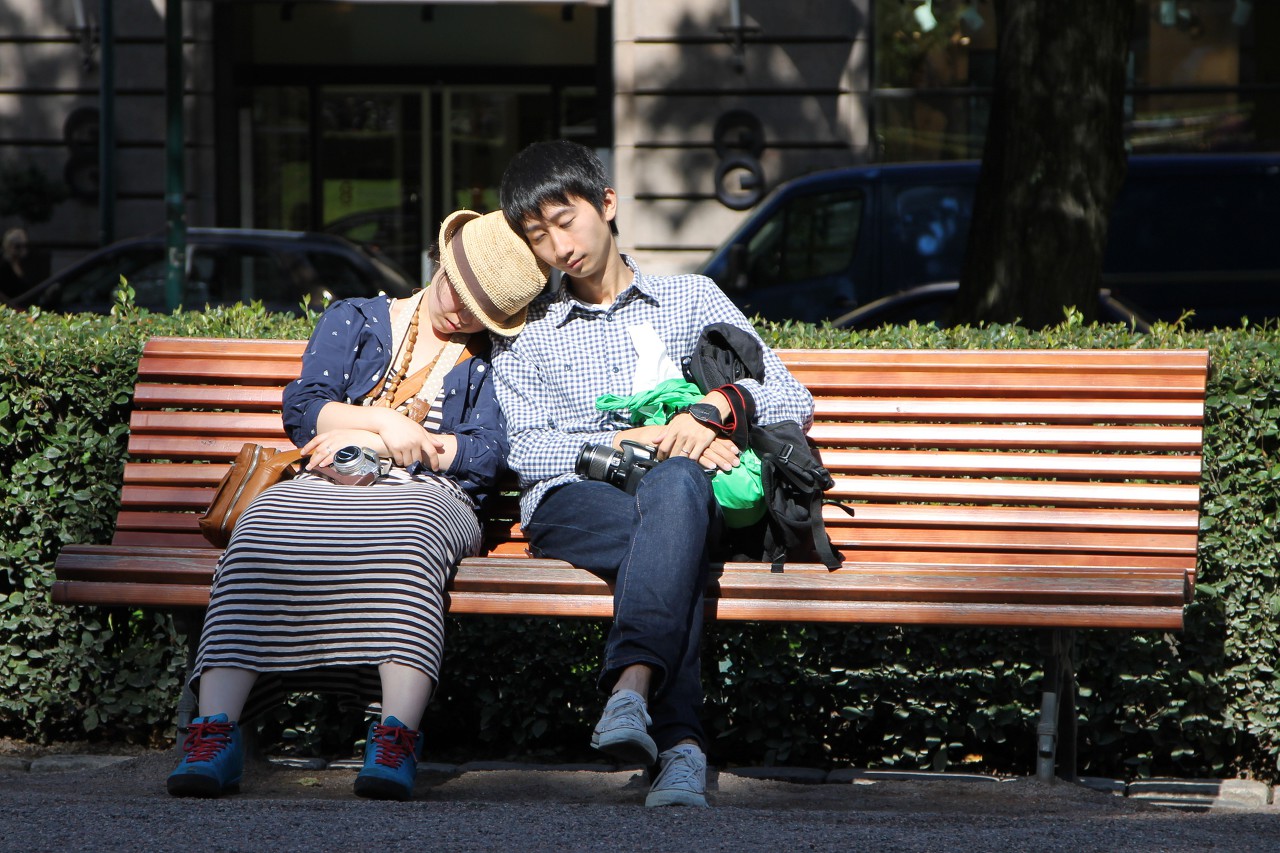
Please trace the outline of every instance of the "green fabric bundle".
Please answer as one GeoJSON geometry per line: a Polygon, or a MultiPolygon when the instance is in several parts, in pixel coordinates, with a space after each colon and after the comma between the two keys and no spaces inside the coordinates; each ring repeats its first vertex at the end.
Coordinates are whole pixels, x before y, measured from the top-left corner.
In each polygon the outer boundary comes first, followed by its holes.
{"type": "MultiPolygon", "coordinates": [[[[763,516],[765,509],[760,460],[753,450],[745,449],[740,455],[740,465],[728,472],[717,471],[712,480],[713,492],[721,506],[726,524],[730,527],[744,527],[753,524],[763,516]]],[[[694,384],[682,379],[667,379],[651,390],[627,396],[605,394],[597,398],[596,407],[601,410],[629,410],[632,425],[664,425],[677,410],[703,399],[703,395],[694,384]]]]}

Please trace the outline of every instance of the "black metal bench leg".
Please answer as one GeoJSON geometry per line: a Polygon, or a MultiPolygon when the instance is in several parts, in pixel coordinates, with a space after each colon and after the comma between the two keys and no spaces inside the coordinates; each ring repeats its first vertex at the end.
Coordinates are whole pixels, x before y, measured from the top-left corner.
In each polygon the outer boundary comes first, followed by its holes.
{"type": "Polygon", "coordinates": [[[189,685],[196,661],[203,624],[203,611],[190,612],[180,611],[173,616],[177,625],[187,636],[187,663],[177,707],[176,729],[180,743],[190,722],[196,715],[199,701],[189,685]]]}
{"type": "Polygon", "coordinates": [[[1053,782],[1056,777],[1071,781],[1076,781],[1076,685],[1073,661],[1074,630],[1066,629],[1053,629],[1050,636],[1050,646],[1045,669],[1041,713],[1037,731],[1037,779],[1044,782],[1053,782]]]}

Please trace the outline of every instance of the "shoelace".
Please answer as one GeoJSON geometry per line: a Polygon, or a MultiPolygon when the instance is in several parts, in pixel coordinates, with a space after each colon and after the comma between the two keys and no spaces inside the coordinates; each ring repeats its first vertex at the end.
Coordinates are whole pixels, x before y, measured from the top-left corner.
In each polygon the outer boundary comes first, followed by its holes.
{"type": "Polygon", "coordinates": [[[648,723],[644,706],[638,701],[628,697],[613,707],[604,721],[604,728],[611,729],[623,726],[630,728],[647,729],[648,723]]]}
{"type": "Polygon", "coordinates": [[[696,758],[689,756],[682,752],[677,751],[662,768],[657,781],[665,788],[695,788],[699,787],[698,775],[700,771],[696,758]]]}
{"type": "Polygon", "coordinates": [[[199,723],[193,722],[188,725],[187,734],[183,744],[183,749],[188,761],[198,762],[214,760],[231,742],[232,723],[209,722],[199,723]]]}
{"type": "Polygon", "coordinates": [[[405,758],[413,754],[419,732],[402,727],[387,726],[378,724],[374,728],[373,736],[376,744],[376,763],[396,769],[400,767],[405,758]]]}

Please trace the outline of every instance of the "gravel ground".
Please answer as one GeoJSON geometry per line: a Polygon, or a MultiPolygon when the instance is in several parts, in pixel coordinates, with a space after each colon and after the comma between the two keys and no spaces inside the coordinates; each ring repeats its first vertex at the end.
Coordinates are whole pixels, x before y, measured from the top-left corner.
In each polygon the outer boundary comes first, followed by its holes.
{"type": "Polygon", "coordinates": [[[142,753],[105,768],[54,772],[0,768],[0,851],[144,850],[259,851],[373,850],[522,851],[789,851],[1071,851],[1280,851],[1280,807],[1215,808],[1198,812],[1164,807],[1067,783],[1041,784],[1032,779],[1005,781],[863,781],[850,784],[802,784],[755,779],[727,772],[714,775],[709,810],[643,809],[644,784],[635,772],[600,769],[507,769],[420,773],[415,799],[408,803],[366,802],[351,795],[354,769],[297,770],[256,762],[249,765],[241,794],[211,801],[177,800],[165,794],[163,783],[178,754],[174,751],[142,753]]]}

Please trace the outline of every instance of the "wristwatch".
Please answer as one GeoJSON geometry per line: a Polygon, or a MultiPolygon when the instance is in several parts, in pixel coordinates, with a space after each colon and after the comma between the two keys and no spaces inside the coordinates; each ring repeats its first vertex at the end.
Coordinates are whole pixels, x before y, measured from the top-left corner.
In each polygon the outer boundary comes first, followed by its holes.
{"type": "Polygon", "coordinates": [[[700,423],[710,428],[722,437],[727,437],[732,434],[732,429],[724,424],[718,408],[714,404],[703,402],[698,402],[678,410],[675,414],[687,413],[700,423]]]}

